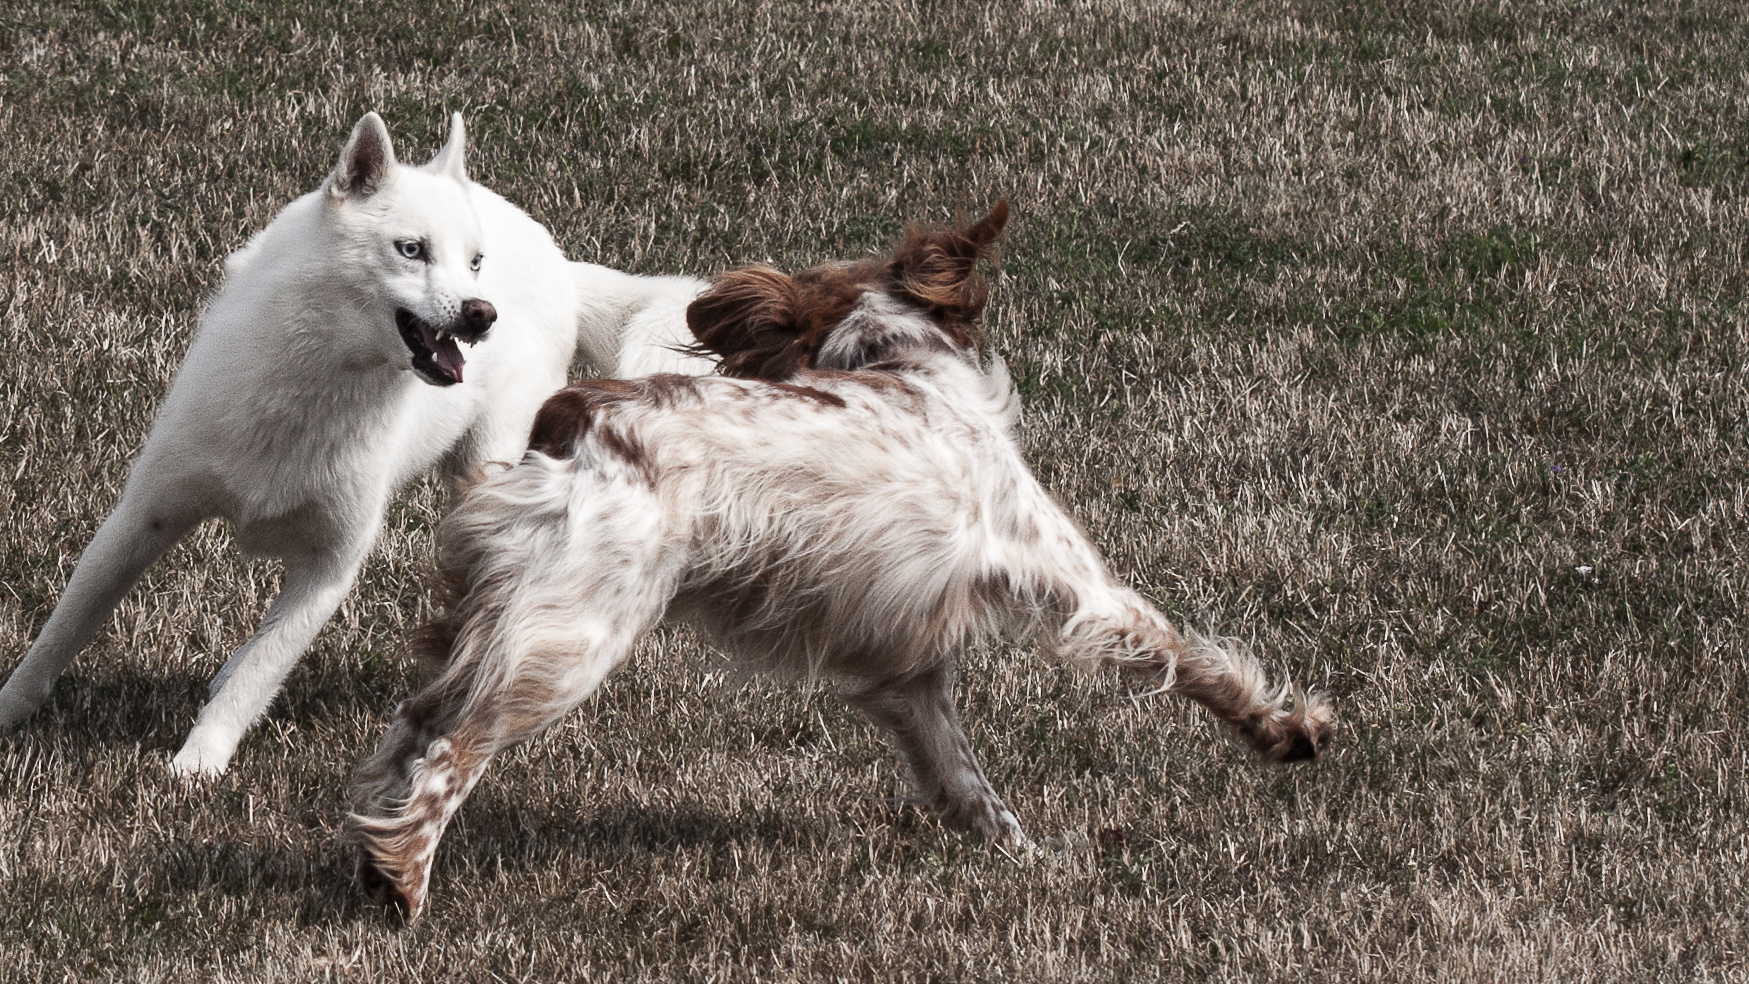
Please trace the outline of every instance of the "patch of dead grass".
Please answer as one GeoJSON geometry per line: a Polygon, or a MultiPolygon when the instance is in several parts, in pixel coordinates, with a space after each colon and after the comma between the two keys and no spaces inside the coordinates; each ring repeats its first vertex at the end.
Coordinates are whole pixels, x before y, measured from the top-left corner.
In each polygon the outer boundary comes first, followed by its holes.
{"type": "Polygon", "coordinates": [[[358,589],[224,781],[185,788],[162,770],[219,662],[252,631],[278,575],[235,558],[223,529],[204,529],[153,570],[40,715],[0,743],[0,979],[953,979],[1742,979],[1745,739],[1746,325],[1743,308],[1748,80],[1741,18],[1688,4],[1007,4],[1003,5],[515,4],[422,12],[386,3],[237,6],[147,2],[84,9],[36,3],[0,16],[0,646],[20,654],[118,491],[226,253],[324,174],[354,118],[382,110],[407,160],[435,151],[447,109],[469,114],[475,174],[537,215],[575,256],[644,272],[706,271],[757,260],[792,266],[884,248],[911,219],[942,219],[1008,194],[1018,209],[989,323],[1026,394],[1030,460],[1125,575],[1181,621],[1245,635],[1270,663],[1335,693],[1347,729],[1331,760],[1307,771],[1259,770],[1197,714],[1168,699],[1128,702],[1112,679],[1073,676],[1006,647],[973,654],[960,689],[985,766],[1030,831],[1086,847],[1019,864],[885,801],[905,789],[890,749],[829,696],[727,677],[686,633],[663,633],[585,709],[493,769],[439,854],[430,921],[403,934],[360,907],[334,840],[344,778],[409,684],[399,639],[420,612],[435,488],[406,495],[358,589]]]}

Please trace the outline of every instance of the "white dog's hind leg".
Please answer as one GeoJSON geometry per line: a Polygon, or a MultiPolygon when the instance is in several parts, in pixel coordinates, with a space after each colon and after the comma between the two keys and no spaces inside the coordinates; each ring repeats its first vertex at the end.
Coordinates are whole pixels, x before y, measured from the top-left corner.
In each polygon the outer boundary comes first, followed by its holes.
{"type": "Polygon", "coordinates": [[[81,557],[63,595],[35,642],[0,691],[0,726],[12,725],[31,714],[47,699],[57,679],[104,624],[143,571],[201,518],[198,512],[173,512],[159,509],[153,502],[125,498],[105,522],[81,557]]]}
{"type": "Polygon", "coordinates": [[[951,676],[945,668],[937,668],[915,677],[845,694],[847,700],[891,734],[914,773],[920,799],[941,815],[948,826],[977,833],[988,840],[1018,848],[1030,844],[1017,819],[989,783],[969,743],[952,698],[951,676]]]}
{"type": "Polygon", "coordinates": [[[287,557],[284,584],[256,634],[237,651],[221,671],[223,681],[199,715],[189,737],[170,765],[173,772],[185,775],[218,775],[224,772],[243,734],[266,710],[296,662],[351,589],[372,539],[368,538],[338,553],[287,557]]]}

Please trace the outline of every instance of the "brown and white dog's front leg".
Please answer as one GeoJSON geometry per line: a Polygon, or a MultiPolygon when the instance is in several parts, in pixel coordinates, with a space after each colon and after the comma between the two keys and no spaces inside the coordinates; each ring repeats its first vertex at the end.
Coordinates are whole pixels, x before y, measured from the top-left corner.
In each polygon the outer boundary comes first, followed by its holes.
{"type": "MultiPolygon", "coordinates": [[[[561,639],[554,633],[529,646],[525,633],[533,620],[527,611],[503,610],[487,604],[488,615],[466,629],[447,670],[438,680],[399,707],[382,746],[359,770],[353,791],[352,838],[362,849],[360,879],[367,891],[402,911],[409,925],[418,920],[424,908],[432,858],[446,826],[497,752],[533,738],[581,701],[625,658],[651,619],[648,613],[589,638],[561,639]]],[[[577,619],[587,629],[590,619],[577,619]]]]}
{"type": "Polygon", "coordinates": [[[360,885],[380,902],[398,909],[409,926],[418,921],[424,911],[432,859],[445,828],[491,761],[490,742],[448,734],[429,742],[411,762],[383,763],[406,768],[404,796],[367,807],[370,812],[352,814],[353,835],[363,849],[359,870],[360,885]]]}
{"type": "Polygon", "coordinates": [[[920,800],[937,812],[950,827],[975,833],[991,841],[1015,848],[1030,844],[1019,823],[989,783],[969,743],[952,698],[951,673],[942,666],[912,677],[845,694],[846,700],[891,734],[914,774],[920,800]]]}

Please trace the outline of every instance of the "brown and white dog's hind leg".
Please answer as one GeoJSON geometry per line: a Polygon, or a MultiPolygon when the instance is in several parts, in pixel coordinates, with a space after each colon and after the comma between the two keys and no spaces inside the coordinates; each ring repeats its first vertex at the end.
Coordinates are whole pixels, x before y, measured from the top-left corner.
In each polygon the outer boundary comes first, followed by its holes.
{"type": "Polygon", "coordinates": [[[1222,641],[1180,632],[1143,599],[1127,588],[1111,584],[1092,598],[1083,596],[1083,607],[1062,625],[1054,641],[1059,655],[1072,659],[1115,663],[1161,689],[1180,694],[1198,702],[1231,727],[1263,760],[1280,763],[1314,759],[1330,744],[1336,728],[1333,712],[1323,697],[1293,691],[1285,684],[1272,684],[1254,657],[1222,641]]]}
{"type": "Polygon", "coordinates": [[[945,667],[937,667],[921,674],[844,694],[848,701],[891,734],[913,772],[920,800],[939,813],[950,827],[974,832],[996,843],[1019,847],[1029,843],[1018,821],[990,785],[970,745],[952,697],[952,675],[945,667]]]}
{"type": "Polygon", "coordinates": [[[1015,600],[1032,613],[1032,630],[1061,657],[1076,662],[1118,665],[1158,687],[1194,699],[1228,724],[1264,760],[1280,763],[1313,759],[1328,746],[1336,730],[1334,714],[1323,697],[1294,692],[1285,684],[1272,684],[1257,661],[1247,653],[1221,641],[1180,632],[1136,592],[1117,582],[1079,528],[1036,486],[1021,491],[1027,507],[1016,512],[1015,535],[1002,552],[1003,580],[1019,595],[1015,600]]]}

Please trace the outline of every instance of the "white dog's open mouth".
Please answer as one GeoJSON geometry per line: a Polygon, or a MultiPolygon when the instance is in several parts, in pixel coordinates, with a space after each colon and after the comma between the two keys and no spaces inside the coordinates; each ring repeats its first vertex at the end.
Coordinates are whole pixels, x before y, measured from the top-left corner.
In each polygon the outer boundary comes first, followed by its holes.
{"type": "Polygon", "coordinates": [[[412,356],[411,367],[433,385],[446,386],[463,382],[463,369],[465,362],[457,342],[465,341],[472,345],[478,338],[463,338],[452,333],[435,328],[406,309],[397,309],[396,321],[399,332],[412,356]]]}

